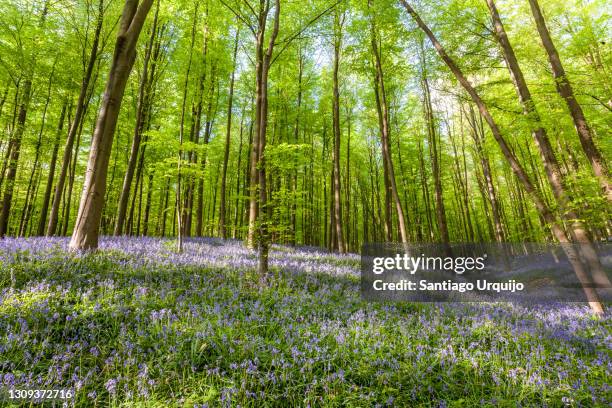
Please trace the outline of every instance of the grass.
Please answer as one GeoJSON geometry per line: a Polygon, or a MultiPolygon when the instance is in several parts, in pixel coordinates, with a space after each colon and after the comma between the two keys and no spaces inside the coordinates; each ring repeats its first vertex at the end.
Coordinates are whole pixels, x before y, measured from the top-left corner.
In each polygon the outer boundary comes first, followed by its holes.
{"type": "Polygon", "coordinates": [[[168,242],[123,238],[92,254],[78,256],[65,252],[66,240],[32,240],[4,242],[0,249],[0,380],[6,388],[69,388],[75,390],[74,406],[125,407],[264,406],[420,406],[427,407],[608,406],[611,402],[610,318],[593,319],[584,305],[545,305],[528,309],[506,304],[438,304],[368,303],[360,299],[357,258],[337,259],[323,252],[277,249],[276,276],[262,289],[252,267],[220,266],[217,258],[247,253],[238,243],[188,242],[185,254],[171,254],[168,242]],[[350,266],[355,273],[316,273],[350,266]],[[133,249],[142,244],[149,252],[133,249]]]}

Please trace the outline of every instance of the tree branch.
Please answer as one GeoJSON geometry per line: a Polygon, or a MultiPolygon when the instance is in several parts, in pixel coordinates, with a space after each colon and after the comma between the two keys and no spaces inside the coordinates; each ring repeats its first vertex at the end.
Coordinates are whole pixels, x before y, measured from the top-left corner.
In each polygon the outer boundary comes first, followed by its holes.
{"type": "MultiPolygon", "coordinates": [[[[235,10],[224,0],[220,0],[220,2],[232,12],[238,19],[244,23],[254,36],[256,36],[256,33],[254,28],[250,22],[239,12],[235,10]]],[[[252,7],[249,4],[249,9],[250,7],[252,11],[252,7]]]]}
{"type": "Polygon", "coordinates": [[[319,19],[328,13],[332,10],[339,4],[345,0],[338,0],[329,7],[318,14],[310,20],[299,30],[293,34],[286,38],[281,41],[284,45],[274,58],[272,60],[270,65],[272,65],[278,58],[288,47],[294,39],[301,35],[302,33],[319,19]]]}

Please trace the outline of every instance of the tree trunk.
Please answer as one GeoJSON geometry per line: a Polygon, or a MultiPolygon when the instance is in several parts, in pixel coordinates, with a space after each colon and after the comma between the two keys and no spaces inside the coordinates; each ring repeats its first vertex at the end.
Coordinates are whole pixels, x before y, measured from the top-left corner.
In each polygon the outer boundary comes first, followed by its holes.
{"type": "Polygon", "coordinates": [[[408,238],[406,229],[404,213],[399,196],[390,149],[390,141],[389,116],[387,99],[380,53],[375,25],[372,22],[372,36],[371,40],[373,52],[375,59],[375,91],[380,130],[381,132],[382,151],[384,160],[384,165],[388,175],[388,181],[391,192],[392,198],[395,204],[398,220],[401,239],[404,245],[408,245],[408,238]]]}
{"type": "Polygon", "coordinates": [[[46,117],[51,95],[51,89],[53,82],[53,78],[55,70],[55,62],[54,64],[49,79],[45,104],[43,110],[40,129],[39,131],[38,138],[35,150],[35,156],[30,175],[25,199],[24,208],[22,212],[19,229],[19,236],[24,236],[25,234],[26,221],[28,217],[28,208],[32,205],[30,204],[31,198],[31,192],[33,196],[33,184],[34,178],[38,170],[42,143],[42,138],[46,122],[46,117]]]}
{"type": "MultiPolygon", "coordinates": [[[[82,134],[83,120],[81,126],[78,130],[71,162],[69,164],[68,185],[64,192],[64,203],[62,215],[62,219],[60,225],[61,228],[58,228],[58,235],[62,236],[66,236],[71,212],[71,204],[73,196],[73,190],[78,159],[78,155],[82,134]]],[[[112,179],[110,184],[112,185],[112,179]]]]}
{"type": "MultiPolygon", "coordinates": [[[[493,118],[484,102],[460,69],[439,42],[435,36],[412,7],[404,0],[399,0],[420,28],[428,37],[443,60],[479,109],[481,114],[489,126],[495,139],[508,163],[525,190],[530,196],[544,221],[549,224],[554,235],[561,244],[568,244],[570,240],[554,216],[551,210],[531,181],[511,150],[496,122],[493,118]]],[[[582,262],[578,253],[572,245],[563,245],[564,251],[578,278],[582,285],[589,304],[595,314],[603,314],[603,305],[598,294],[593,287],[592,280],[582,262]]]]}
{"type": "MultiPolygon", "coordinates": [[[[32,97],[32,88],[34,76],[34,67],[26,66],[24,70],[25,78],[24,90],[18,112],[16,126],[14,121],[16,115],[13,115],[13,122],[11,128],[11,134],[7,151],[7,159],[3,166],[2,173],[0,180],[0,188],[5,180],[6,182],[2,205],[2,209],[0,213],[0,238],[2,238],[7,234],[11,207],[21,147],[22,138],[24,133],[26,119],[32,97]],[[6,169],[6,180],[4,173],[6,169]]],[[[43,6],[40,18],[39,29],[43,28],[49,8],[49,0],[45,0],[43,6]]],[[[34,46],[32,57],[36,62],[38,48],[34,46]]],[[[38,39],[36,34],[33,39],[35,44],[38,39]]],[[[17,103],[15,103],[14,112],[17,113],[17,103]]],[[[17,88],[15,96],[16,102],[17,100],[18,90],[17,88]]],[[[16,87],[19,87],[21,75],[16,87]]]]}
{"type": "Polygon", "coordinates": [[[138,190],[142,191],[143,185],[144,160],[146,148],[147,136],[146,133],[143,140],[145,144],[141,144],[140,153],[138,153],[138,163],[136,167],[134,194],[132,197],[126,230],[128,235],[133,235],[134,225],[134,215],[137,196],[138,190]]]}
{"type": "Polygon", "coordinates": [[[114,235],[120,235],[123,233],[131,186],[137,162],[138,154],[140,150],[141,140],[147,118],[148,105],[150,102],[150,81],[148,67],[152,52],[154,41],[156,35],[159,7],[159,1],[158,1],[151,30],[149,41],[145,53],[141,82],[139,88],[135,126],[127,169],[123,180],[123,184],[118,204],[117,215],[114,231],[114,235]]]}
{"type": "Polygon", "coordinates": [[[239,230],[242,226],[242,222],[241,218],[242,214],[242,207],[241,188],[240,190],[242,176],[241,175],[241,168],[243,140],[243,134],[244,120],[245,114],[244,107],[241,116],[241,120],[239,136],[239,144],[237,158],[237,164],[236,169],[237,171],[234,210],[232,233],[232,238],[234,239],[238,238],[240,234],[239,230]]]}
{"type": "Polygon", "coordinates": [[[40,187],[42,176],[42,171],[39,167],[34,183],[34,189],[32,193],[32,198],[26,212],[24,229],[23,236],[32,236],[32,231],[34,223],[33,221],[33,217],[35,205],[40,187]]]}
{"type": "Polygon", "coordinates": [[[183,155],[184,130],[185,116],[185,112],[187,100],[189,79],[192,65],[193,48],[194,46],[198,12],[198,3],[196,3],[191,34],[191,38],[187,71],[185,75],[185,80],[183,84],[183,92],[181,108],[179,136],[179,147],[177,167],[177,188],[175,200],[177,229],[178,233],[177,240],[177,252],[182,253],[183,249],[183,240],[184,228],[183,223],[184,219],[183,208],[181,208],[181,171],[183,155]]]}
{"type": "Polygon", "coordinates": [[[21,77],[15,82],[15,92],[13,100],[13,111],[11,123],[7,127],[8,139],[8,143],[5,151],[5,155],[0,172],[0,191],[2,187],[5,177],[7,167],[10,161],[11,152],[13,145],[11,136],[14,132],[16,122],[19,111],[19,101],[20,91],[21,77]]]}
{"type": "MultiPolygon", "coordinates": [[[[269,214],[269,208],[267,203],[266,168],[265,154],[266,142],[266,135],[268,120],[268,77],[271,64],[274,46],[279,31],[281,4],[280,0],[276,0],[273,29],[270,35],[268,46],[263,56],[261,74],[261,83],[260,94],[257,99],[261,105],[259,110],[260,116],[256,132],[258,135],[258,160],[256,165],[258,172],[259,193],[258,214],[259,237],[258,241],[259,247],[259,259],[258,272],[261,277],[265,277],[268,272],[268,257],[270,242],[268,227],[269,214]]],[[[267,15],[267,12],[262,14],[264,19],[267,15]]],[[[261,39],[263,40],[263,30],[261,39]]]]}
{"type": "Polygon", "coordinates": [[[143,224],[143,230],[142,235],[147,237],[149,226],[149,220],[151,207],[152,191],[154,176],[153,170],[148,176],[147,191],[145,208],[143,224]]]}
{"type": "MultiPolygon", "coordinates": [[[[493,0],[486,0],[495,26],[495,36],[501,47],[524,113],[534,125],[532,129],[532,133],[542,159],[549,184],[561,211],[562,215],[575,239],[580,245],[580,251],[590,267],[596,286],[610,290],[610,282],[600,263],[596,250],[588,233],[578,214],[567,206],[569,199],[566,189],[568,182],[561,170],[546,131],[543,126],[538,112],[513,49],[509,41],[495,4],[493,0]]],[[[558,67],[562,70],[558,56],[549,58],[552,66],[559,62],[557,69],[553,68],[553,72],[558,72],[558,67]]],[[[533,16],[537,14],[541,21],[537,24],[545,24],[538,9],[533,16]]],[[[556,52],[548,35],[549,46],[544,46],[549,51],[550,46],[556,52]]],[[[559,92],[566,87],[557,82],[559,92]]],[[[537,1],[531,0],[532,7],[537,8],[537,1]]],[[[567,81],[567,89],[572,90],[567,81]]],[[[547,31],[545,25],[541,30],[547,31]]],[[[572,95],[572,103],[576,103],[572,95]]],[[[576,129],[580,130],[580,126],[576,125],[576,129]]],[[[576,104],[579,110],[580,105],[576,104]]]]}
{"type": "Polygon", "coordinates": [[[431,162],[432,174],[434,181],[435,205],[436,217],[441,241],[445,248],[445,253],[450,254],[450,241],[447,222],[446,213],[444,205],[441,177],[441,154],[438,147],[438,138],[431,100],[430,90],[425,67],[425,59],[424,50],[422,47],[422,85],[424,96],[424,109],[426,118],[429,150],[431,162]]]}
{"type": "Polygon", "coordinates": [[[236,33],[233,56],[234,64],[231,75],[229,93],[226,133],[221,181],[220,204],[219,214],[220,212],[219,224],[220,232],[223,239],[227,239],[226,226],[226,187],[227,171],[229,156],[232,118],[232,110],[234,90],[235,73],[237,62],[236,60],[239,40],[240,29],[236,29],[236,33]]]}
{"type": "MultiPolygon", "coordinates": [[[[203,63],[202,72],[199,79],[199,88],[198,101],[196,111],[195,126],[194,133],[199,135],[201,128],[201,120],[203,100],[204,89],[206,77],[206,70],[208,51],[208,36],[209,32],[206,20],[205,24],[204,35],[204,44],[202,54],[202,59],[203,63]]],[[[198,179],[197,199],[196,208],[196,228],[195,232],[196,236],[202,236],[203,230],[203,198],[204,190],[203,173],[198,179]]],[[[206,154],[200,159],[202,164],[201,168],[202,174],[204,170],[206,161],[206,154]]],[[[210,99],[209,101],[209,108],[207,112],[207,121],[210,121],[210,99]]],[[[211,89],[213,86],[214,78],[211,78],[211,89]]],[[[205,133],[205,138],[206,144],[208,139],[205,133]]],[[[208,17],[208,7],[206,10],[206,14],[208,17]]]]}
{"type": "MultiPolygon", "coordinates": [[[[3,109],[4,106],[9,93],[10,85],[6,85],[8,86],[6,87],[1,100],[0,101],[0,118],[2,117],[3,109]]],[[[0,143],[0,148],[2,147],[2,143],[0,143]]]]}
{"type": "Polygon", "coordinates": [[[18,164],[22,139],[25,128],[25,124],[32,94],[32,79],[29,78],[25,80],[24,89],[19,109],[19,113],[16,126],[13,130],[9,144],[9,148],[10,154],[8,160],[7,173],[4,181],[5,185],[4,194],[2,202],[2,209],[0,215],[0,238],[4,237],[8,230],[8,225],[18,164]]]}
{"type": "Polygon", "coordinates": [[[160,235],[165,238],[166,232],[166,228],[167,214],[170,190],[170,180],[168,177],[164,190],[162,212],[161,216],[161,220],[160,235]]]}
{"type": "MultiPolygon", "coordinates": [[[[196,235],[201,236],[207,233],[203,227],[204,213],[204,179],[203,175],[206,169],[208,162],[208,152],[206,147],[200,161],[200,172],[203,176],[199,178],[198,187],[198,196],[196,212],[196,235]]],[[[215,93],[215,86],[214,82],[215,78],[215,67],[213,64],[211,79],[206,116],[206,122],[204,126],[204,138],[201,144],[207,147],[209,144],[211,134],[214,120],[216,116],[216,105],[218,101],[215,103],[215,107],[213,110],[213,100],[215,93]]]]}
{"type": "Polygon", "coordinates": [[[251,249],[255,249],[255,244],[258,213],[258,201],[257,197],[259,185],[258,180],[259,173],[257,167],[259,160],[260,130],[261,125],[263,89],[263,81],[262,77],[264,57],[264,49],[265,21],[267,14],[263,17],[261,11],[259,19],[260,23],[260,29],[256,36],[256,65],[255,69],[256,77],[256,92],[255,115],[255,129],[249,161],[250,176],[249,185],[249,218],[247,239],[246,246],[251,249]]]}
{"type": "Polygon", "coordinates": [[[58,156],[60,139],[63,128],[66,110],[67,108],[67,101],[65,101],[62,108],[59,122],[51,158],[45,191],[43,199],[39,222],[37,230],[37,235],[40,236],[44,235],[46,225],[48,209],[52,191],[56,165],[58,156]]]}
{"type": "Polygon", "coordinates": [[[122,15],[114,53],[100,112],[92,139],[91,149],[85,177],[84,186],[75,226],[70,244],[70,248],[74,250],[85,250],[96,249],[98,245],[98,237],[106,186],[106,179],[109,161],[116,124],[127,80],[133,66],[136,54],[136,44],[144,22],[154,0],[126,0],[122,15]]]}
{"type": "Polygon", "coordinates": [[[62,195],[64,191],[65,180],[68,173],[74,141],[77,133],[81,125],[87,105],[87,96],[89,85],[95,64],[98,57],[98,50],[104,15],[104,0],[100,0],[99,5],[93,42],[86,70],[82,80],[81,88],[77,102],[74,119],[69,129],[64,150],[62,162],[49,217],[46,234],[48,236],[53,236],[56,232],[62,195]]]}
{"type": "Polygon", "coordinates": [[[333,131],[334,135],[333,154],[333,221],[332,225],[335,230],[335,244],[334,249],[341,253],[345,253],[345,247],[343,235],[340,175],[340,146],[341,140],[340,117],[339,85],[338,76],[342,43],[342,32],[345,15],[340,16],[338,10],[334,14],[334,40],[333,44],[334,48],[333,73],[333,131]]]}
{"type": "MultiPolygon", "coordinates": [[[[552,71],[557,91],[567,104],[579,138],[582,148],[590,163],[593,171],[599,182],[608,201],[612,201],[612,187],[606,161],[602,156],[593,139],[591,130],[585,116],[581,106],[575,96],[573,88],[567,76],[556,48],[552,40],[537,0],[529,0],[530,7],[543,45],[547,53],[548,58],[552,71]]],[[[502,26],[492,1],[488,0],[489,5],[492,10],[492,14],[497,15],[498,26],[501,30],[497,29],[498,34],[504,30],[502,26]]],[[[507,41],[504,31],[503,38],[507,41]]]]}
{"type": "Polygon", "coordinates": [[[345,239],[347,244],[345,248],[346,252],[352,251],[354,247],[353,243],[353,239],[355,236],[355,229],[351,229],[351,223],[354,219],[351,215],[351,199],[350,199],[352,190],[351,187],[351,175],[350,171],[351,161],[351,117],[352,113],[351,108],[347,108],[347,153],[345,171],[346,176],[345,187],[345,198],[346,210],[344,220],[347,226],[345,233],[345,239]]]}
{"type": "Polygon", "coordinates": [[[470,123],[472,137],[476,148],[476,152],[482,168],[484,181],[483,186],[485,188],[487,198],[491,207],[491,213],[493,220],[493,231],[496,242],[500,243],[505,241],[503,226],[500,214],[500,208],[494,183],[489,160],[484,150],[484,131],[481,120],[477,125],[476,116],[471,105],[470,105],[470,114],[467,118],[469,125],[470,123]]]}
{"type": "MultiPolygon", "coordinates": [[[[304,58],[301,43],[298,43],[298,89],[297,98],[296,117],[295,121],[293,142],[297,144],[299,143],[299,138],[301,113],[303,94],[303,80],[304,58]]],[[[292,190],[293,196],[292,195],[290,215],[291,217],[290,224],[291,222],[291,235],[290,244],[295,247],[297,240],[297,225],[298,177],[299,169],[296,168],[292,175],[292,190]]],[[[304,235],[303,227],[304,226],[302,222],[302,239],[304,235]]],[[[302,215],[305,213],[302,210],[302,215]]],[[[302,198],[303,196],[303,190],[302,192],[302,198]]]]}

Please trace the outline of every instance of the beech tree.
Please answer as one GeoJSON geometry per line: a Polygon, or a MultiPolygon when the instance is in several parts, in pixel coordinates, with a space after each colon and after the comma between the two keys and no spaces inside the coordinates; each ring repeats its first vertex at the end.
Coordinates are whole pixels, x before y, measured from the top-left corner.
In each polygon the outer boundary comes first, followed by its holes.
{"type": "MultiPolygon", "coordinates": [[[[429,38],[440,56],[479,109],[481,114],[487,123],[505,158],[509,163],[515,175],[520,181],[540,212],[544,220],[549,223],[555,237],[561,244],[571,244],[571,239],[566,233],[554,215],[552,211],[515,156],[504,137],[497,123],[491,114],[487,106],[478,93],[467,79],[461,70],[449,55],[433,33],[406,0],[400,0],[401,3],[419,27],[429,38]]],[[[586,296],[593,311],[598,314],[603,314],[603,306],[597,292],[594,288],[593,281],[576,248],[570,245],[564,245],[563,248],[578,278],[582,284],[586,296]]]]}
{"type": "Polygon", "coordinates": [[[46,231],[47,236],[55,235],[57,226],[62,196],[71,160],[74,142],[78,132],[82,125],[83,118],[89,102],[87,97],[94,69],[98,55],[101,34],[104,17],[104,0],[99,0],[96,20],[96,24],[91,49],[83,77],[73,120],[70,126],[64,149],[62,162],[49,217],[49,220],[46,231]]]}
{"type": "Polygon", "coordinates": [[[345,15],[340,13],[336,10],[334,14],[334,23],[333,46],[334,50],[333,73],[333,131],[334,135],[333,152],[333,199],[332,222],[335,233],[335,242],[334,249],[336,249],[341,253],[345,252],[345,246],[342,225],[340,167],[340,148],[341,140],[340,117],[340,99],[338,77],[340,62],[340,58],[342,43],[342,28],[344,24],[345,15]]]}
{"type": "Polygon", "coordinates": [[[224,239],[227,238],[226,215],[227,210],[226,207],[227,172],[231,137],[232,119],[232,113],[235,81],[236,61],[239,42],[240,30],[236,28],[236,36],[233,54],[234,65],[233,65],[230,82],[227,115],[227,123],[225,143],[223,158],[223,165],[220,197],[219,222],[220,234],[224,239]]]}
{"type": "Polygon", "coordinates": [[[71,248],[77,250],[97,249],[100,223],[106,187],[106,178],[114,134],[120,107],[127,80],[133,66],[136,54],[136,44],[147,15],[151,7],[153,0],[126,0],[121,18],[111,67],[101,107],[93,137],[81,200],[73,233],[70,244],[71,248]]]}
{"type": "MultiPolygon", "coordinates": [[[[27,117],[32,97],[37,52],[35,47],[32,43],[31,58],[22,60],[19,67],[20,73],[19,83],[23,79],[23,90],[19,104],[17,119],[16,123],[12,127],[6,155],[7,159],[3,167],[2,180],[4,184],[4,189],[2,203],[2,209],[0,213],[0,237],[4,237],[8,229],[9,217],[10,217],[18,165],[21,152],[22,139],[25,131],[27,117]]],[[[49,2],[45,0],[40,16],[38,25],[43,29],[48,12],[49,2]]],[[[17,112],[17,104],[15,104],[15,109],[17,112]]],[[[17,91],[14,98],[17,99],[17,91]]],[[[17,87],[21,86],[17,83],[17,87]]]]}
{"type": "Polygon", "coordinates": [[[383,162],[385,190],[386,194],[386,215],[385,224],[388,240],[391,240],[391,206],[390,202],[393,200],[397,214],[400,234],[402,242],[406,244],[408,240],[404,214],[398,191],[392,157],[390,150],[390,129],[389,108],[383,68],[376,23],[372,18],[371,25],[371,39],[372,51],[374,58],[374,89],[376,100],[376,107],[380,130],[383,162]]]}
{"type": "Polygon", "coordinates": [[[541,10],[537,0],[529,0],[529,2],[536,26],[549,60],[558,93],[563,98],[567,105],[571,116],[583,150],[588,159],[608,201],[612,201],[612,188],[609,177],[608,167],[599,150],[595,144],[591,129],[588,123],[581,106],[577,99],[572,86],[563,67],[561,60],[547,27],[541,10]]]}
{"type": "Polygon", "coordinates": [[[131,147],[127,170],[124,177],[117,213],[117,218],[114,230],[114,235],[119,235],[123,232],[127,209],[129,196],[139,153],[141,149],[141,140],[146,127],[147,117],[151,97],[153,77],[149,72],[149,66],[157,33],[157,28],[159,9],[159,0],[158,0],[152,27],[150,30],[150,37],[146,48],[141,81],[139,86],[135,129],[131,147]]]}

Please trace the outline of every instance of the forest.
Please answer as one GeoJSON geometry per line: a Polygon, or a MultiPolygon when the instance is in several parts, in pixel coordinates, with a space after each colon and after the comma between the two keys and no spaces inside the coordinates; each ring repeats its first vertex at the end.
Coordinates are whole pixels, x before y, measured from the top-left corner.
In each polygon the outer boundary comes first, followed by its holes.
{"type": "Polygon", "coordinates": [[[609,404],[609,318],[602,290],[610,290],[610,276],[598,251],[612,238],[612,188],[609,166],[612,150],[611,19],[606,0],[180,0],[8,0],[0,3],[0,290],[0,383],[22,387],[71,388],[75,405],[125,406],[126,401],[196,406],[276,406],[273,398],[284,395],[287,406],[476,406],[522,400],[526,405],[584,406],[609,404]],[[565,243],[564,251],[584,290],[587,303],[538,308],[477,304],[445,310],[443,305],[371,304],[358,298],[359,254],[365,243],[565,243]],[[478,362],[496,352],[504,341],[543,345],[547,356],[560,346],[582,357],[551,362],[565,374],[545,379],[546,356],[515,376],[531,357],[526,353],[483,369],[478,362]],[[468,345],[456,344],[448,370],[437,356],[449,328],[470,333],[489,355],[475,355],[468,345]],[[388,349],[414,353],[391,362],[367,335],[376,332],[388,349]],[[462,366],[475,381],[471,392],[453,382],[462,366]],[[429,373],[406,380],[407,363],[430,367],[429,373]],[[419,331],[431,331],[432,341],[414,355],[419,331]],[[76,372],[74,364],[80,352],[89,355],[76,372]],[[60,353],[69,354],[70,368],[59,365],[60,353]],[[524,313],[533,326],[528,329],[516,320],[524,313]],[[398,334],[389,328],[398,323],[408,326],[398,334]],[[367,377],[381,371],[383,380],[367,377]],[[504,335],[491,334],[497,324],[504,335]]]}

